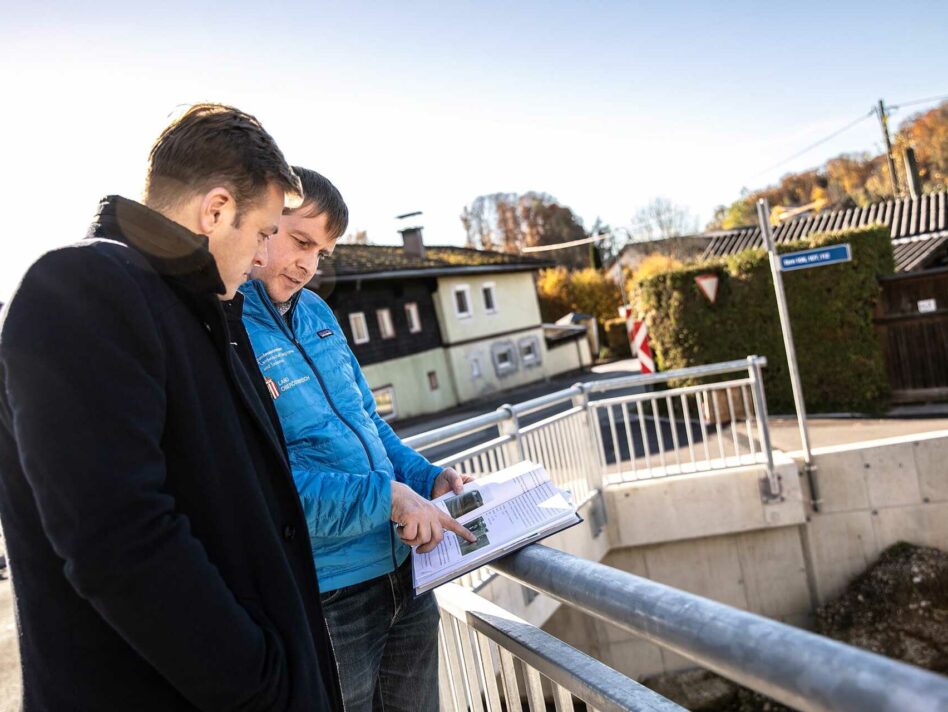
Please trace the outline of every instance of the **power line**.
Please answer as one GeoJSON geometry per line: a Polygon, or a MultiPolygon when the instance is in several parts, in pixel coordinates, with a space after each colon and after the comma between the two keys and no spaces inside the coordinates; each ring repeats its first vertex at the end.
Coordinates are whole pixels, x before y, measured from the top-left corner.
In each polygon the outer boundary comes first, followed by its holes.
{"type": "Polygon", "coordinates": [[[926,103],[929,103],[948,99],[948,94],[944,95],[908,101],[890,105],[886,108],[890,109],[894,109],[926,103]]]}
{"type": "MultiPolygon", "coordinates": [[[[797,158],[829,141],[852,128],[871,116],[880,115],[877,108],[873,107],[870,111],[854,120],[845,126],[790,156],[750,176],[754,178],[771,171],[797,158]]],[[[948,99],[948,94],[935,96],[907,101],[885,106],[888,111],[915,105],[940,101],[948,99]]]]}
{"type": "Polygon", "coordinates": [[[783,165],[803,155],[813,149],[829,141],[839,135],[852,128],[876,113],[874,108],[840,129],[812,144],[792,155],[752,175],[751,178],[755,178],[783,165]]]}
{"type": "Polygon", "coordinates": [[[521,251],[523,253],[541,252],[557,250],[584,244],[600,241],[609,237],[609,233],[603,233],[594,236],[576,240],[550,245],[523,247],[521,251]]]}

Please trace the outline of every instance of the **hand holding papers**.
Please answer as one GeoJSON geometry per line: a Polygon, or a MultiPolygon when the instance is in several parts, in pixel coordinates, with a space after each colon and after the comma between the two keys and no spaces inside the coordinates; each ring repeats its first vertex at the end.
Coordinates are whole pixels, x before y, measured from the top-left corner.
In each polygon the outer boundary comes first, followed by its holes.
{"type": "Polygon", "coordinates": [[[427,553],[413,552],[413,576],[416,593],[424,592],[524,546],[580,522],[580,518],[564,493],[554,486],[542,465],[526,461],[466,484],[460,494],[449,493],[431,501],[472,532],[477,541],[469,542],[447,531],[439,545],[427,553]]]}

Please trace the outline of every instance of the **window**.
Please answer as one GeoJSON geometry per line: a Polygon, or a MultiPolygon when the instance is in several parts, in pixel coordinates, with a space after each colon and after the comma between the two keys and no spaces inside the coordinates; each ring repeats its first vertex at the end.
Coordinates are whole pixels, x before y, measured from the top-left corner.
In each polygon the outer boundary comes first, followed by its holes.
{"type": "Polygon", "coordinates": [[[397,413],[393,386],[390,385],[377,388],[372,390],[376,405],[376,409],[379,415],[383,420],[387,420],[395,418],[397,413]]]}
{"type": "Polygon", "coordinates": [[[380,334],[382,339],[389,339],[394,338],[395,332],[390,309],[384,308],[376,311],[380,334]]]}
{"type": "Polygon", "coordinates": [[[495,283],[487,283],[482,286],[482,293],[485,312],[489,314],[493,314],[496,313],[495,293],[495,283]]]}
{"type": "Polygon", "coordinates": [[[437,372],[435,371],[428,371],[427,376],[430,390],[437,390],[439,386],[437,372]]]}
{"type": "Polygon", "coordinates": [[[479,358],[475,356],[471,358],[470,362],[471,368],[471,379],[477,379],[482,377],[482,372],[479,358]]]}
{"type": "Polygon", "coordinates": [[[405,311],[410,333],[419,333],[422,329],[419,311],[417,303],[412,302],[405,304],[405,311]]]}
{"type": "Polygon", "coordinates": [[[541,352],[538,338],[532,335],[519,339],[518,344],[521,361],[525,367],[538,366],[541,362],[541,352]]]}
{"type": "Polygon", "coordinates": [[[469,318],[472,314],[470,296],[470,289],[468,285],[463,285],[454,288],[453,292],[455,311],[457,318],[469,318]]]}
{"type": "Polygon", "coordinates": [[[518,367],[515,347],[512,341],[506,340],[497,342],[491,344],[491,355],[496,375],[500,377],[507,375],[516,371],[518,367]]]}
{"type": "Polygon", "coordinates": [[[367,323],[363,312],[349,313],[349,320],[354,344],[363,344],[369,342],[369,335],[367,327],[367,323]]]}

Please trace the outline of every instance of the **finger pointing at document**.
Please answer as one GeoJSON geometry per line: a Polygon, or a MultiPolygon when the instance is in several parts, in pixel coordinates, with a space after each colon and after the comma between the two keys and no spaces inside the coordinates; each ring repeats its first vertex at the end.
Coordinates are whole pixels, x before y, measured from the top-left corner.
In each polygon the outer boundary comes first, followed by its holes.
{"type": "Polygon", "coordinates": [[[441,542],[445,531],[451,531],[473,544],[477,539],[472,533],[442,510],[416,493],[405,484],[393,481],[391,485],[392,499],[392,507],[391,520],[397,524],[400,538],[407,545],[417,548],[418,553],[426,553],[432,550],[441,542]]]}

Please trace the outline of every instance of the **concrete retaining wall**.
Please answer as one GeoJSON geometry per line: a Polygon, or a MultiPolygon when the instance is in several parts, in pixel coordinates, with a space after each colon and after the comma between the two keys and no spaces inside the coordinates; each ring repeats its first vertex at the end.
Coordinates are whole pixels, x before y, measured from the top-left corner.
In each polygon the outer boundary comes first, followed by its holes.
{"type": "MultiPolygon", "coordinates": [[[[873,563],[883,549],[900,540],[948,549],[948,430],[926,434],[814,450],[823,505],[818,514],[808,506],[809,492],[798,473],[803,458],[795,464],[786,455],[778,459],[787,501],[764,505],[754,488],[760,473],[751,468],[606,487],[609,546],[602,563],[706,597],[796,625],[806,626],[813,608],[835,597],[852,579],[873,563]]],[[[544,629],[635,679],[693,666],[692,662],[562,605],[547,619],[544,629]]]]}
{"type": "Polygon", "coordinates": [[[810,513],[810,520],[806,528],[806,540],[812,559],[816,597],[821,604],[833,599],[887,547],[899,541],[948,549],[948,432],[940,431],[917,436],[894,438],[814,450],[814,461],[818,468],[816,475],[822,501],[819,514],[810,513]]]}

